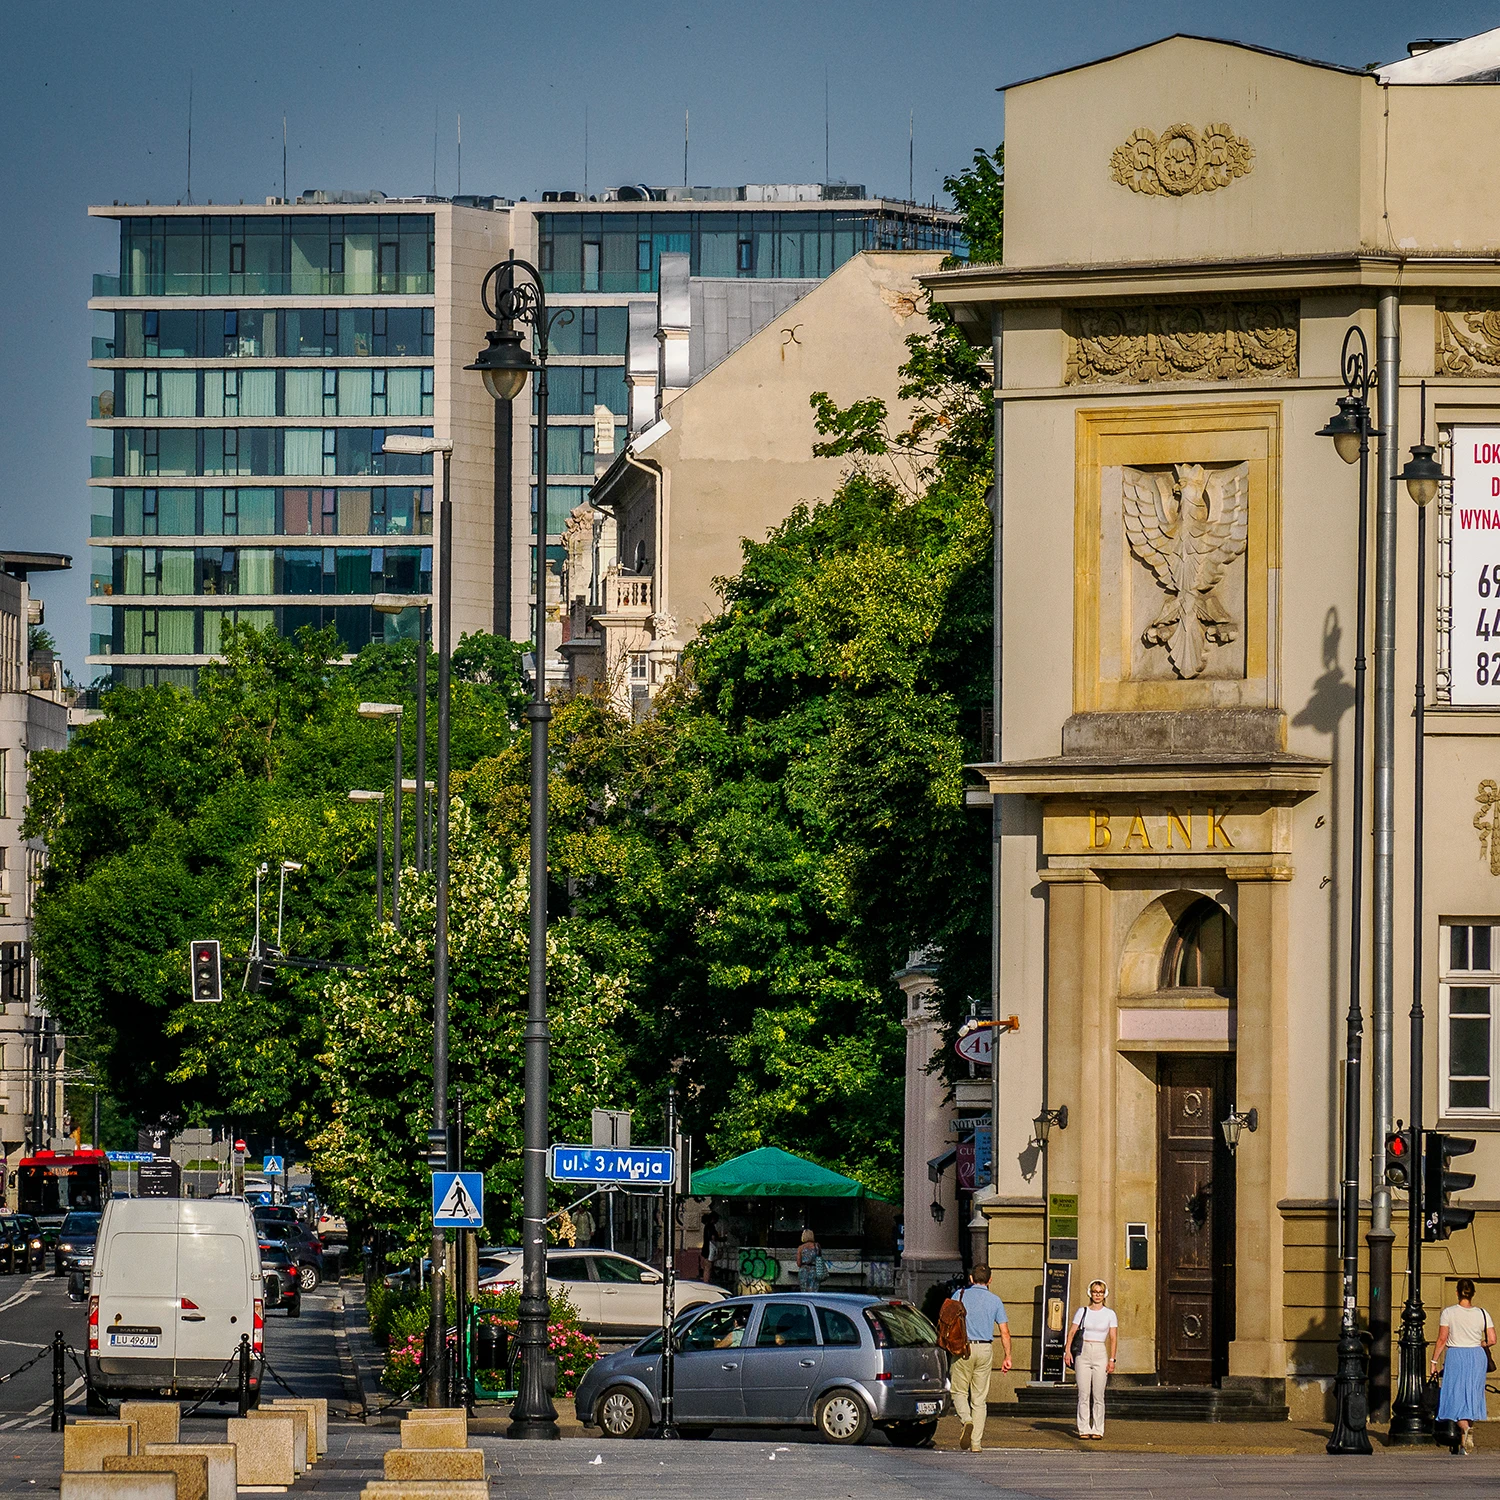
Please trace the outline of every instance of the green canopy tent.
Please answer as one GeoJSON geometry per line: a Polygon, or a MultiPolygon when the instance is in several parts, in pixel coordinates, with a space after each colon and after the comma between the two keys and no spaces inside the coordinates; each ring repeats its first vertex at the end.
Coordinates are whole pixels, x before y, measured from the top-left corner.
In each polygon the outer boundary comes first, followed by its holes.
{"type": "Polygon", "coordinates": [[[764,1147],[744,1153],[716,1166],[692,1173],[690,1194],[695,1197],[715,1196],[761,1198],[808,1197],[827,1198],[878,1198],[858,1181],[778,1148],[764,1147]]]}

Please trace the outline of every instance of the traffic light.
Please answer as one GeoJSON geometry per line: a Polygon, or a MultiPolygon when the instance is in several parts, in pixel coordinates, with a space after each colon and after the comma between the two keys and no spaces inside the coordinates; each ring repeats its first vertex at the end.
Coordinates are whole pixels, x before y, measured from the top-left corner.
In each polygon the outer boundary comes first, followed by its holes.
{"type": "Polygon", "coordinates": [[[1387,1134],[1385,1138],[1385,1161],[1384,1180],[1390,1187],[1409,1188],[1414,1180],[1414,1161],[1416,1153],[1413,1131],[1399,1130],[1387,1134]]]}
{"type": "Polygon", "coordinates": [[[1467,1228],[1473,1220],[1474,1210],[1448,1206],[1450,1193],[1471,1189],[1475,1182],[1475,1174],[1448,1171],[1451,1158],[1474,1152],[1476,1139],[1453,1136],[1434,1131],[1425,1133],[1423,1171],[1424,1240],[1431,1241],[1448,1239],[1454,1229],[1467,1228]]]}
{"type": "Polygon", "coordinates": [[[219,940],[199,940],[191,944],[193,999],[197,1002],[220,1002],[223,998],[221,947],[219,940]]]}
{"type": "Polygon", "coordinates": [[[282,956],[280,950],[269,946],[261,948],[258,955],[252,957],[248,966],[245,987],[246,993],[262,993],[270,991],[273,987],[277,965],[282,956]]]}

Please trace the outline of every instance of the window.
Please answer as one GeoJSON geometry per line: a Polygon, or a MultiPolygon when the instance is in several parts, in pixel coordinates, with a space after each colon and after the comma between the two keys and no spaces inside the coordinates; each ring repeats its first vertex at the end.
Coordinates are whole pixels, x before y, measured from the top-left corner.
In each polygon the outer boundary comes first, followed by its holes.
{"type": "Polygon", "coordinates": [[[1440,1038],[1440,1068],[1444,1079],[1441,1112],[1448,1115],[1483,1114],[1495,1111],[1495,1005],[1500,986],[1500,972],[1495,965],[1494,927],[1489,924],[1467,923],[1445,925],[1439,947],[1442,1015],[1440,1038]]]}
{"type": "Polygon", "coordinates": [[[586,1282],[590,1281],[589,1266],[589,1257],[579,1256],[548,1257],[547,1274],[549,1279],[568,1282],[586,1282]]]}
{"type": "Polygon", "coordinates": [[[648,664],[646,652],[630,653],[630,677],[632,682],[646,682],[648,675],[648,664]]]}
{"type": "Polygon", "coordinates": [[[600,290],[600,256],[601,246],[599,242],[585,241],[582,247],[582,292],[596,292],[600,290]]]}
{"type": "Polygon", "coordinates": [[[598,1256],[593,1258],[598,1281],[611,1283],[640,1284],[647,1268],[624,1259],[612,1256],[598,1256]]]}
{"type": "Polygon", "coordinates": [[[754,269],[753,250],[753,241],[748,238],[738,239],[736,268],[739,274],[752,274],[754,269]]]}
{"type": "Polygon", "coordinates": [[[690,1325],[682,1335],[680,1347],[684,1353],[739,1347],[743,1341],[751,1310],[751,1304],[716,1305],[690,1325]]]}
{"type": "Polygon", "coordinates": [[[823,1331],[823,1342],[830,1346],[851,1346],[858,1347],[861,1343],[861,1337],[857,1325],[845,1314],[830,1308],[820,1306],[818,1312],[823,1331]]]}
{"type": "Polygon", "coordinates": [[[755,1347],[794,1347],[815,1346],[818,1342],[811,1308],[806,1304],[772,1302],[764,1306],[755,1347]]]}
{"type": "Polygon", "coordinates": [[[1190,989],[1211,990],[1230,997],[1235,993],[1236,961],[1235,925],[1223,908],[1209,898],[1201,898],[1190,905],[1179,919],[1164,953],[1160,981],[1161,989],[1190,989]]]}

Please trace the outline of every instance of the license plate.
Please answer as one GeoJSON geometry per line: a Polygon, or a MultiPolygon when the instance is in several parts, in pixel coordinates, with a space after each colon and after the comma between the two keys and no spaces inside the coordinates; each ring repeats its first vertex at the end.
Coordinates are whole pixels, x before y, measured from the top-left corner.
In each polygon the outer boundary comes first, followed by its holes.
{"type": "Polygon", "coordinates": [[[130,1348],[155,1349],[159,1347],[160,1333],[122,1332],[110,1330],[108,1340],[109,1346],[113,1348],[130,1348]]]}
{"type": "Polygon", "coordinates": [[[920,1401],[915,1404],[918,1416],[937,1415],[941,1413],[943,1405],[942,1401],[920,1401]]]}
{"type": "Polygon", "coordinates": [[[75,1259],[74,1263],[76,1267],[83,1268],[87,1268],[92,1267],[95,1262],[95,1257],[91,1256],[82,1256],[75,1259]]]}

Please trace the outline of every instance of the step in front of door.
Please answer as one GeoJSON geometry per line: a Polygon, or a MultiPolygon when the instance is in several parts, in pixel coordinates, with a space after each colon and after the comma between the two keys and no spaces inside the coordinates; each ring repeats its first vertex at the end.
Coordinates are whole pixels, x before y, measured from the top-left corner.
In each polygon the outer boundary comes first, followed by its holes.
{"type": "MultiPolygon", "coordinates": [[[[1149,1386],[1111,1385],[1105,1399],[1110,1419],[1213,1422],[1278,1422],[1288,1420],[1288,1408],[1284,1405],[1267,1405],[1257,1401],[1252,1393],[1243,1389],[1190,1386],[1149,1386]]],[[[1077,1408],[1077,1387],[1071,1384],[1061,1386],[1031,1384],[1017,1389],[1015,1402],[990,1406],[996,1414],[1032,1418],[1074,1418],[1077,1408]]]]}

